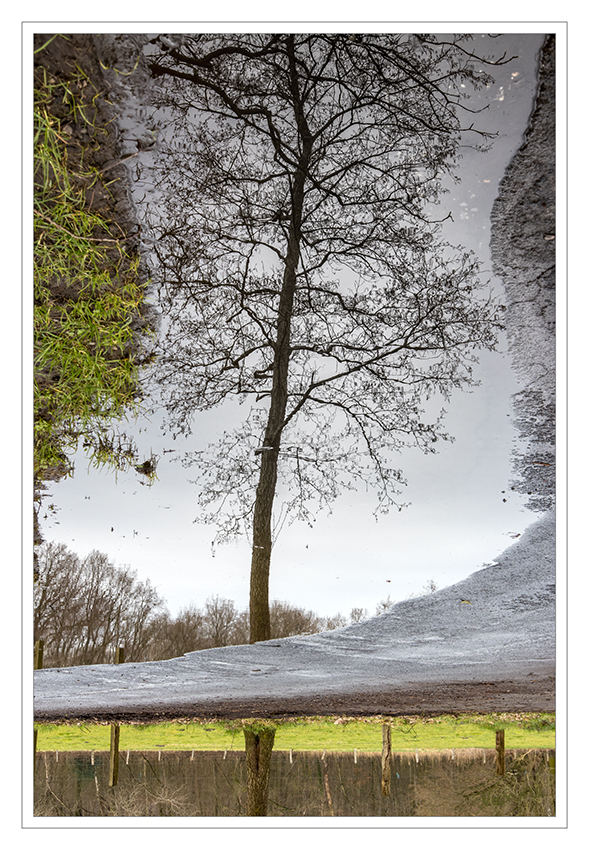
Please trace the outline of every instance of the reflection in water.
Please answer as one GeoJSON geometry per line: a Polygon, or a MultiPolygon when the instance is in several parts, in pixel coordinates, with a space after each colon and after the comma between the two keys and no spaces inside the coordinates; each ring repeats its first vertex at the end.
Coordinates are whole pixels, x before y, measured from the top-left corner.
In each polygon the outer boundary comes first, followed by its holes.
{"type": "Polygon", "coordinates": [[[268,807],[271,760],[275,736],[275,727],[257,724],[244,726],[247,775],[247,785],[246,812],[247,816],[266,816],[268,807]]]}
{"type": "MultiPolygon", "coordinates": [[[[430,753],[392,753],[390,795],[383,796],[381,755],[376,753],[344,753],[274,752],[271,759],[267,816],[271,817],[490,817],[555,816],[555,750],[506,751],[506,776],[496,776],[494,750],[468,749],[430,753]]],[[[247,815],[247,769],[245,752],[122,752],[120,757],[118,786],[108,788],[109,753],[37,753],[35,780],[35,816],[200,817],[238,817],[247,815]]]]}

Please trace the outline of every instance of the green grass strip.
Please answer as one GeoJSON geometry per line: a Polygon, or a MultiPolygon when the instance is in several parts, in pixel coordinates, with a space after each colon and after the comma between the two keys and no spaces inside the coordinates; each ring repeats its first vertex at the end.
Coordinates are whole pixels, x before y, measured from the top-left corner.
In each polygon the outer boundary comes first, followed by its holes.
{"type": "MultiPolygon", "coordinates": [[[[435,750],[469,748],[493,749],[495,745],[495,729],[505,728],[506,748],[511,749],[538,749],[555,747],[555,723],[553,714],[527,714],[523,715],[470,715],[429,718],[392,718],[392,747],[394,751],[435,750]]],[[[380,752],[382,744],[382,718],[353,719],[335,718],[317,718],[276,723],[275,750],[351,752],[380,752]]],[[[240,722],[199,721],[138,725],[120,725],[120,749],[136,751],[172,750],[219,751],[244,749],[244,738],[240,722]]],[[[110,747],[110,726],[97,724],[57,725],[38,725],[37,751],[105,751],[110,747]]]]}

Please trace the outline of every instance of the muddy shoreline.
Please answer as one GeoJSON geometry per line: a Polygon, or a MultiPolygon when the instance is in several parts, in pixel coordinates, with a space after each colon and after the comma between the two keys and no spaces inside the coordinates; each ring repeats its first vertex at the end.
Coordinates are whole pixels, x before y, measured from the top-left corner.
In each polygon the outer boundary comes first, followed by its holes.
{"type": "MultiPolygon", "coordinates": [[[[58,81],[69,82],[76,74],[76,66],[82,70],[92,84],[86,91],[80,86],[79,97],[93,119],[93,124],[86,121],[80,111],[76,120],[68,119],[67,159],[74,164],[82,161],[86,170],[96,169],[100,177],[87,197],[88,209],[99,214],[107,221],[115,224],[119,230],[126,249],[131,256],[137,254],[140,246],[138,217],[131,199],[128,173],[124,163],[123,142],[117,127],[115,109],[110,100],[110,87],[102,70],[92,35],[70,34],[54,37],[44,34],[35,36],[34,44],[37,51],[35,66],[42,69],[58,81]]],[[[56,99],[49,109],[56,118],[63,118],[65,107],[56,99]]],[[[141,283],[147,283],[144,273],[141,283]]]]}
{"type": "Polygon", "coordinates": [[[152,723],[184,719],[188,720],[239,719],[247,718],[280,719],[314,716],[385,716],[390,717],[410,715],[433,716],[440,714],[543,711],[551,712],[555,711],[554,676],[530,677],[526,680],[480,683],[415,683],[415,687],[369,693],[344,693],[333,695],[318,694],[291,698],[230,699],[213,702],[193,702],[170,709],[150,708],[143,705],[121,711],[79,712],[64,716],[63,712],[42,711],[35,713],[35,722],[42,723],[71,722],[87,722],[152,723]]]}

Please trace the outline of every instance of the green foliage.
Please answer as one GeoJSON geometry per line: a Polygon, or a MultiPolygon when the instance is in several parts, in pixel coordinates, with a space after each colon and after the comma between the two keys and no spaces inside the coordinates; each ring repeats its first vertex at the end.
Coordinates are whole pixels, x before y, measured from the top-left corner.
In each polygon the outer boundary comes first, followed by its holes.
{"type": "Polygon", "coordinates": [[[34,472],[36,482],[59,478],[73,471],[67,456],[77,449],[80,437],[95,465],[107,464],[123,470],[138,457],[132,439],[116,430],[112,423],[138,411],[138,371],[142,359],[136,331],[145,290],[138,278],[139,258],[124,250],[125,231],[96,208],[95,196],[108,199],[108,185],[96,167],[90,164],[89,148],[83,144],[85,129],[91,129],[93,140],[107,134],[107,129],[97,124],[96,100],[98,93],[79,67],[59,81],[40,65],[35,72],[34,123],[34,417],[34,472]]]}

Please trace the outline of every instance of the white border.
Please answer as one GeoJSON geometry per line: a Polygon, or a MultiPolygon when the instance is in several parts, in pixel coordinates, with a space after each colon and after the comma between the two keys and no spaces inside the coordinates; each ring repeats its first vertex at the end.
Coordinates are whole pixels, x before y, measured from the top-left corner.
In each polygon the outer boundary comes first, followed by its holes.
{"type": "MultiPolygon", "coordinates": [[[[450,829],[538,828],[566,826],[566,813],[557,810],[557,817],[549,822],[545,819],[479,819],[475,821],[457,818],[431,819],[396,819],[392,825],[390,819],[372,819],[368,825],[365,819],[345,819],[345,825],[337,825],[330,819],[280,819],[261,822],[220,823],[218,819],[199,819],[196,825],[193,819],[175,819],[173,824],[155,821],[151,818],[125,819],[107,819],[99,824],[92,822],[82,824],[86,827],[160,828],[271,829],[277,828],[334,829],[400,828],[423,829],[437,828],[450,829]]],[[[369,22],[332,22],[325,13],[320,20],[293,21],[288,18],[270,20],[265,12],[255,16],[257,20],[242,21],[238,11],[230,21],[214,19],[189,24],[191,31],[269,31],[287,28],[291,31],[322,31],[328,22],[330,31],[365,31],[368,23],[371,31],[424,31],[449,32],[459,31],[556,32],[560,45],[568,39],[565,22],[493,21],[488,22],[461,20],[454,21],[402,22],[381,20],[378,14],[369,22]]],[[[566,426],[567,400],[564,390],[567,385],[566,359],[568,350],[567,329],[562,320],[567,314],[566,272],[568,257],[566,238],[557,239],[559,335],[558,350],[558,410],[559,424],[557,446],[559,465],[557,488],[559,503],[558,542],[558,582],[557,609],[559,636],[557,646],[558,684],[557,704],[560,719],[567,698],[562,679],[568,665],[564,626],[567,615],[566,596],[562,589],[566,587],[567,525],[563,507],[566,503],[567,489],[565,457],[567,452],[566,426]]],[[[46,7],[39,3],[39,7],[22,28],[25,53],[35,31],[53,32],[57,29],[73,32],[97,31],[114,32],[187,31],[187,22],[135,21],[96,22],[90,21],[44,21],[44,11],[55,11],[55,6],[46,7]]],[[[567,84],[564,58],[561,54],[562,47],[557,47],[557,134],[559,178],[557,184],[558,234],[567,234],[567,186],[566,182],[567,118],[566,112],[567,84]]],[[[29,540],[32,527],[30,516],[30,494],[26,485],[21,487],[24,540],[29,540]]],[[[566,730],[559,721],[558,742],[559,750],[558,759],[559,795],[563,794],[562,779],[566,772],[563,768],[563,753],[566,749],[566,730]]],[[[25,109],[23,115],[23,162],[27,161],[28,152],[26,140],[32,138],[30,112],[25,109]]],[[[25,675],[23,681],[23,700],[26,710],[32,705],[32,676],[25,675]]],[[[32,618],[26,608],[23,618],[23,646],[28,646],[32,618]]],[[[23,325],[25,380],[28,373],[26,352],[30,350],[30,332],[25,321],[23,325]]],[[[22,224],[23,245],[30,244],[31,225],[25,209],[22,224]]],[[[43,819],[43,827],[65,829],[64,819],[43,819]]],[[[23,299],[23,316],[30,315],[32,297],[24,288],[23,299]]],[[[22,188],[24,198],[31,190],[31,179],[24,168],[22,188]]],[[[31,401],[25,396],[23,407],[24,423],[30,422],[31,401]]],[[[30,743],[24,742],[24,766],[32,760],[32,739],[30,743]]],[[[315,12],[318,4],[300,3],[295,9],[308,17],[308,6],[315,12]]],[[[101,11],[119,11],[121,4],[101,3],[101,11]]],[[[327,4],[334,15],[341,14],[341,4],[330,3],[321,5],[322,11],[327,4]]],[[[60,4],[69,8],[72,18],[81,10],[77,3],[60,4]]],[[[275,4],[254,4],[257,9],[262,5],[274,15],[279,11],[275,4]]],[[[25,427],[22,449],[30,445],[30,428],[25,427]]],[[[30,480],[25,451],[23,482],[30,480]]],[[[28,91],[26,61],[23,76],[24,92],[28,91]]],[[[31,823],[23,816],[22,826],[41,826],[38,821],[31,823]]],[[[368,13],[374,4],[363,3],[361,12],[368,13]]],[[[24,586],[27,587],[28,556],[25,560],[24,586]]],[[[536,13],[540,4],[529,3],[529,12],[536,13]]],[[[375,4],[388,12],[392,11],[389,4],[375,4]]],[[[81,828],[81,820],[66,826],[81,828]]],[[[550,10],[558,13],[563,8],[560,4],[550,10]]],[[[22,18],[28,17],[26,8],[21,8],[22,18]]],[[[470,4],[461,4],[467,11],[473,9],[470,4]]],[[[222,5],[218,3],[214,5],[217,12],[222,5]]],[[[252,12],[252,4],[248,4],[247,10],[252,12]]],[[[478,834],[476,839],[479,844],[482,836],[478,834]]],[[[513,11],[513,5],[509,3],[509,11],[513,11]]],[[[537,844],[537,831],[533,839],[537,844]]]]}

